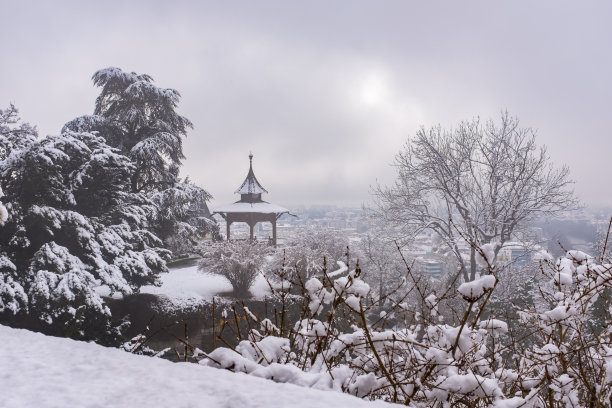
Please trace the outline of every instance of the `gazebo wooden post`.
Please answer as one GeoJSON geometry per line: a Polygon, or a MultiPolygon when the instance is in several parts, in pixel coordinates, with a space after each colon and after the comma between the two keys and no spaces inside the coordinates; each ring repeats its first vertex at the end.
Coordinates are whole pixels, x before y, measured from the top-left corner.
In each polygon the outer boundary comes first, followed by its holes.
{"type": "Polygon", "coordinates": [[[274,219],[272,221],[273,242],[274,247],[278,246],[277,245],[277,232],[276,217],[274,217],[274,219]]]}
{"type": "Polygon", "coordinates": [[[254,239],[254,229],[255,223],[251,221],[251,222],[248,223],[250,230],[250,240],[253,241],[254,239]]]}
{"type": "Polygon", "coordinates": [[[228,216],[226,219],[226,231],[227,241],[231,240],[230,239],[230,235],[231,223],[232,223],[229,218],[228,216]]]}

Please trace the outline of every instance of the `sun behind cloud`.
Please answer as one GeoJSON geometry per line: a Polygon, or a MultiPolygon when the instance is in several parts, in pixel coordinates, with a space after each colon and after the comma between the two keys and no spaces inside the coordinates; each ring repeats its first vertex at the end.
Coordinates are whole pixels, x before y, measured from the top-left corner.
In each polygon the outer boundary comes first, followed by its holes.
{"type": "Polygon", "coordinates": [[[374,71],[367,74],[363,80],[360,87],[360,101],[366,105],[373,106],[377,106],[387,101],[390,95],[387,77],[384,73],[375,71],[374,71]]]}

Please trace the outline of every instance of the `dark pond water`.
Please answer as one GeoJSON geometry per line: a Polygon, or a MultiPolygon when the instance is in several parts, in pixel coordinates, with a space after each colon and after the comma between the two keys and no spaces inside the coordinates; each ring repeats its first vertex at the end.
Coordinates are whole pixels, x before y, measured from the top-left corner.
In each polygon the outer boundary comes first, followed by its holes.
{"type": "MultiPolygon", "coordinates": [[[[253,325],[253,320],[245,318],[244,305],[260,320],[268,318],[279,327],[283,307],[281,303],[270,297],[264,300],[250,299],[236,299],[229,295],[215,297],[213,301],[206,301],[198,305],[180,310],[168,310],[165,300],[157,295],[145,294],[139,294],[108,301],[114,318],[124,318],[131,322],[126,334],[129,339],[141,333],[150,338],[145,344],[154,350],[173,349],[164,356],[174,361],[178,359],[175,350],[183,355],[185,348],[185,342],[206,352],[220,346],[236,346],[253,325]],[[225,309],[227,317],[225,324],[222,313],[225,309]]],[[[286,321],[295,322],[299,317],[301,306],[299,302],[294,301],[286,304],[285,309],[286,321]]]]}

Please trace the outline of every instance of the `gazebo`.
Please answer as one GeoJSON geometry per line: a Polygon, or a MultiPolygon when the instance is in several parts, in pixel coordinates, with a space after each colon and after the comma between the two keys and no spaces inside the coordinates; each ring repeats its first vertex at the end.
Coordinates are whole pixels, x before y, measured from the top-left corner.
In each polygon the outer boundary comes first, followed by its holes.
{"type": "Polygon", "coordinates": [[[249,156],[250,164],[249,171],[246,178],[240,187],[234,192],[241,195],[241,199],[234,203],[219,207],[213,209],[213,214],[219,214],[226,222],[226,232],[227,240],[230,240],[230,234],[231,224],[235,222],[244,222],[248,224],[250,228],[250,239],[253,240],[255,225],[260,222],[270,222],[272,225],[272,244],[276,246],[277,242],[277,234],[276,221],[284,214],[290,214],[288,209],[262,200],[262,194],[269,192],[263,188],[254,175],[252,163],[253,157],[252,152],[249,156]]]}

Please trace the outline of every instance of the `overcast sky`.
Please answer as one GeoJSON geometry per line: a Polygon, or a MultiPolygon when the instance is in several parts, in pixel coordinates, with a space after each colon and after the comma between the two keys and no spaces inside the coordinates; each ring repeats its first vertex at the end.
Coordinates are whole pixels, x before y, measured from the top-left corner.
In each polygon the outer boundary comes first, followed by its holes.
{"type": "Polygon", "coordinates": [[[98,90],[92,86],[91,75],[98,69],[110,66],[151,75],[158,86],[176,88],[182,95],[180,110],[195,126],[186,140],[183,173],[213,194],[216,205],[237,200],[233,192],[247,174],[249,150],[253,152],[255,174],[270,194],[264,199],[285,206],[321,204],[359,205],[368,200],[370,186],[378,181],[386,185],[395,179],[391,162],[408,137],[414,135],[420,126],[449,126],[474,117],[495,118],[505,109],[520,119],[523,126],[537,128],[539,144],[546,144],[554,163],[569,165],[577,193],[585,203],[612,204],[612,23],[612,2],[515,1],[499,2],[374,1],[230,2],[153,1],[37,2],[1,0],[0,108],[14,102],[24,120],[37,125],[41,135],[59,132],[63,124],[74,117],[92,113],[98,90]]]}

